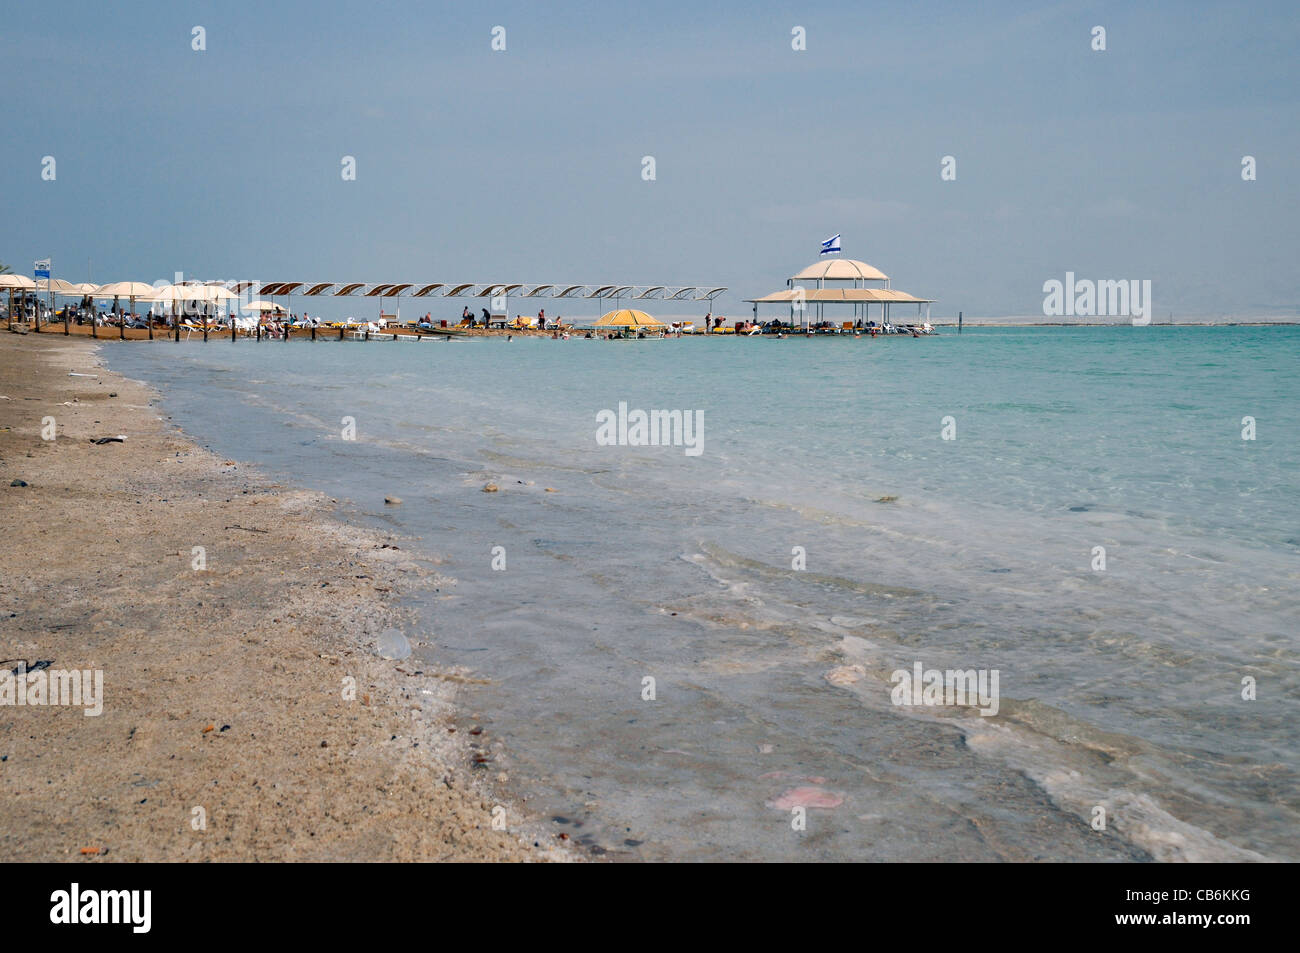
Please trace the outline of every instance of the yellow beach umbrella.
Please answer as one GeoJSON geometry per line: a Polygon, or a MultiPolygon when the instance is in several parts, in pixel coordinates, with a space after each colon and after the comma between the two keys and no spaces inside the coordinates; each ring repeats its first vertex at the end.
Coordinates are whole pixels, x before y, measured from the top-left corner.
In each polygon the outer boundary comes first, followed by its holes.
{"type": "Polygon", "coordinates": [[[636,328],[655,327],[665,327],[664,323],[659,321],[645,312],[631,309],[621,309],[606,313],[594,325],[598,327],[632,327],[636,328]]]}

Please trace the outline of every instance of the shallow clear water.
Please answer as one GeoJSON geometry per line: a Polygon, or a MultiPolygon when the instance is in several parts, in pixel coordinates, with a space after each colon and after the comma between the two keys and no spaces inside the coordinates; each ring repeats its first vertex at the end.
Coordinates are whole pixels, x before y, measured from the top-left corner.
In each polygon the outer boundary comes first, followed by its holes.
{"type": "Polygon", "coordinates": [[[506,743],[510,781],[576,837],[644,859],[1300,859],[1297,640],[1300,598],[1299,328],[988,328],[931,338],[457,342],[105,344],[109,366],[158,386],[178,424],[213,448],[353,502],[354,515],[416,534],[456,585],[423,606],[434,659],[472,667],[492,683],[467,689],[467,702],[506,743]],[[891,704],[892,671],[924,668],[999,670],[1000,714],[891,704]],[[597,412],[629,408],[703,410],[703,449],[597,445],[597,412]],[[842,803],[809,809],[806,830],[796,832],[780,794],[815,786],[842,803]],[[832,685],[826,672],[859,664],[857,681],[832,685]],[[340,439],[342,417],[356,418],[357,440],[340,439]],[[492,547],[505,547],[506,570],[492,570],[492,547]],[[1256,679],[1258,700],[1241,698],[1244,677],[1256,679]],[[1256,440],[1242,440],[1244,416],[1256,419],[1256,440]],[[656,679],[656,700],[642,700],[644,677],[656,679]],[[1106,831],[1089,826],[1099,805],[1106,810],[1106,831]],[[791,569],[795,546],[806,552],[806,570],[791,569]],[[1096,546],[1105,547],[1105,570],[1093,570],[1096,546]]]}

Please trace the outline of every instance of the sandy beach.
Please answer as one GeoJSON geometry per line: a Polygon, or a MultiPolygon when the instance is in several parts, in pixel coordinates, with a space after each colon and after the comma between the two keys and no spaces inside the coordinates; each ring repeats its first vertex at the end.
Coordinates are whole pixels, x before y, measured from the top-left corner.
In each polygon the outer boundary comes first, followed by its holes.
{"type": "Polygon", "coordinates": [[[346,527],[332,518],[329,498],[276,484],[194,445],[151,408],[152,391],[102,368],[93,343],[53,334],[2,334],[0,340],[0,653],[6,669],[103,671],[102,714],[88,716],[78,706],[0,707],[0,794],[6,807],[0,854],[4,861],[396,861],[419,860],[512,861],[573,859],[572,850],[534,825],[523,807],[493,792],[506,781],[490,764],[497,743],[454,703],[457,681],[488,674],[381,659],[373,649],[376,635],[411,622],[400,601],[408,593],[445,584],[432,567],[409,556],[402,538],[346,527]],[[42,439],[53,417],[55,439],[42,439]],[[122,434],[124,442],[93,442],[122,434]]]}

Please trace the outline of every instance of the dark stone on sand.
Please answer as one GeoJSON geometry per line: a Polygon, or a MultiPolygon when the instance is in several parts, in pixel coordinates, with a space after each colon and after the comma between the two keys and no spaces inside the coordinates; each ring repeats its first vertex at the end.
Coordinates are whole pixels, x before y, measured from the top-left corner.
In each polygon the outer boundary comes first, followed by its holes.
{"type": "Polygon", "coordinates": [[[11,487],[26,487],[30,484],[20,479],[13,479],[10,484],[11,487]]]}

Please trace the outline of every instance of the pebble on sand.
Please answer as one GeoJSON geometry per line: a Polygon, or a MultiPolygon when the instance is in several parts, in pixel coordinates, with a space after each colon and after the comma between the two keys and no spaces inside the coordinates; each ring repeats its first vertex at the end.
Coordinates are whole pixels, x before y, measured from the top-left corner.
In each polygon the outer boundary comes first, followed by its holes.
{"type": "Polygon", "coordinates": [[[483,492],[493,493],[494,492],[498,492],[498,486],[494,483],[487,483],[483,488],[483,492]]]}
{"type": "Polygon", "coordinates": [[[386,505],[399,505],[403,502],[400,497],[392,496],[387,496],[383,499],[386,505]]]}

